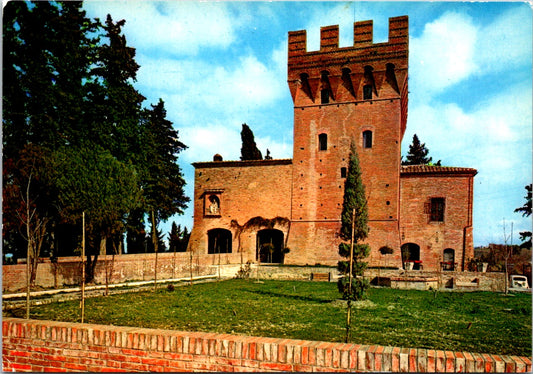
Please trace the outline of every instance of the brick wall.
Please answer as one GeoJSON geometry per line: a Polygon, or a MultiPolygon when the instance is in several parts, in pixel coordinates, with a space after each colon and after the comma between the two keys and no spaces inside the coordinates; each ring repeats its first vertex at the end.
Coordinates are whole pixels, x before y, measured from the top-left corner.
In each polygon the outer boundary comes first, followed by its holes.
{"type": "Polygon", "coordinates": [[[125,372],[144,371],[306,371],[346,372],[350,371],[417,372],[531,372],[531,359],[525,357],[407,348],[254,337],[209,333],[176,331],[30,320],[8,318],[3,320],[3,370],[35,372],[52,371],[121,371],[125,372]]]}
{"type": "Polygon", "coordinates": [[[473,194],[473,179],[476,172],[474,169],[458,168],[417,167],[413,166],[402,168],[400,195],[401,206],[400,215],[400,230],[402,243],[413,243],[420,246],[420,256],[425,270],[436,270],[440,268],[440,263],[443,259],[443,253],[445,249],[450,248],[454,250],[458,270],[466,270],[466,266],[469,259],[473,258],[472,214],[473,194]],[[445,202],[444,221],[431,223],[428,210],[430,199],[435,197],[444,198],[445,202]],[[418,171],[410,172],[411,168],[418,171]]]}
{"type": "MultiPolygon", "coordinates": [[[[262,217],[266,219],[272,219],[279,217],[290,219],[291,178],[292,160],[263,160],[259,161],[231,161],[194,163],[195,170],[194,222],[189,243],[189,249],[201,254],[208,254],[208,231],[212,229],[225,229],[231,231],[232,239],[232,254],[243,253],[244,262],[249,260],[256,261],[256,230],[245,231],[238,237],[231,221],[235,221],[241,226],[254,217],[262,217]],[[206,214],[206,198],[212,195],[218,195],[220,202],[220,214],[216,215],[206,214]]],[[[288,231],[288,226],[278,226],[274,229],[280,229],[286,238],[288,231]]]]}
{"type": "MultiPolygon", "coordinates": [[[[401,140],[405,131],[404,112],[407,105],[408,29],[407,16],[389,19],[389,42],[372,44],[372,21],[354,23],[354,46],[339,48],[338,43],[339,31],[338,26],[321,27],[321,50],[306,52],[306,31],[289,32],[288,82],[294,102],[294,128],[292,210],[292,235],[289,239],[290,254],[287,258],[288,263],[313,264],[335,264],[338,260],[339,231],[345,178],[341,176],[341,168],[348,168],[350,144],[353,140],[356,145],[369,207],[369,235],[366,241],[374,250],[369,259],[370,264],[377,261],[377,250],[383,246],[400,248],[398,229],[399,211],[399,173],[401,140]],[[363,146],[363,131],[372,131],[372,145],[368,148],[363,146]],[[363,86],[372,84],[372,99],[364,99],[363,86]],[[321,102],[322,90],[330,90],[328,103],[321,102]],[[319,136],[327,136],[327,148],[320,145],[319,136]],[[372,71],[370,78],[367,72],[368,66],[372,71]]],[[[396,257],[397,265],[401,265],[400,257],[396,257]]]]}
{"type": "MultiPolygon", "coordinates": [[[[158,253],[158,279],[168,279],[186,277],[190,275],[191,267],[194,276],[217,274],[217,264],[240,264],[240,255],[235,253],[229,254],[193,254],[192,259],[189,252],[173,253],[158,253]]],[[[131,254],[113,256],[107,256],[109,279],[109,283],[117,283],[129,281],[150,280],[154,279],[155,253],[131,254]]],[[[79,285],[81,281],[81,266],[79,257],[61,257],[56,264],[51,263],[49,259],[43,258],[37,267],[36,285],[47,288],[79,285]]],[[[2,269],[2,287],[4,292],[25,289],[26,285],[26,264],[4,265],[2,269]]],[[[106,260],[104,256],[99,256],[95,273],[95,284],[105,284],[105,278],[106,260]]]]}

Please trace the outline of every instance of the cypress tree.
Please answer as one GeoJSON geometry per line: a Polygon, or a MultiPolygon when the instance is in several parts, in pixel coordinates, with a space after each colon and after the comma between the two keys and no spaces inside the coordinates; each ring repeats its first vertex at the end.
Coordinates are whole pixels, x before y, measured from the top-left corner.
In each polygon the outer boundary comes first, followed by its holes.
{"type": "Polygon", "coordinates": [[[250,160],[263,160],[262,154],[258,148],[255,142],[254,135],[252,131],[247,124],[243,124],[241,134],[242,143],[241,154],[241,161],[250,160]]]}
{"type": "Polygon", "coordinates": [[[366,244],[359,243],[368,236],[368,210],[364,186],[362,182],[360,166],[355,145],[352,141],[347,176],[344,188],[343,208],[341,218],[342,225],[341,226],[340,237],[345,241],[339,244],[339,255],[348,259],[338,262],[338,270],[342,275],[338,281],[338,289],[342,296],[347,302],[346,341],[349,342],[351,319],[351,302],[364,299],[369,285],[368,280],[363,278],[367,263],[363,261],[370,254],[370,247],[366,244]]]}
{"type": "Polygon", "coordinates": [[[368,235],[368,208],[365,194],[365,190],[361,176],[362,175],[355,146],[352,142],[351,147],[348,170],[344,188],[343,208],[341,219],[342,223],[340,237],[345,241],[339,245],[339,254],[343,257],[349,259],[350,255],[350,244],[353,239],[353,255],[352,284],[349,288],[348,273],[349,275],[349,260],[338,261],[338,269],[344,276],[339,279],[338,288],[344,299],[351,300],[362,300],[365,296],[365,292],[368,287],[368,281],[362,278],[367,263],[363,261],[370,254],[370,247],[366,244],[360,244],[368,235]]]}

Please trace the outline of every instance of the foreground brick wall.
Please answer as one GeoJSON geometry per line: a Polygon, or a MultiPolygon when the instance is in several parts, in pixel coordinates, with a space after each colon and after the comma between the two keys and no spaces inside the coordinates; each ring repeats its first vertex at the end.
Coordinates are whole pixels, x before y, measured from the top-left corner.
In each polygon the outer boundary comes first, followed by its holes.
{"type": "Polygon", "coordinates": [[[340,371],[351,371],[470,372],[531,372],[531,359],[524,357],[405,348],[252,337],[223,334],[173,331],[124,327],[14,319],[3,319],[3,371],[129,371],[340,371]]]}

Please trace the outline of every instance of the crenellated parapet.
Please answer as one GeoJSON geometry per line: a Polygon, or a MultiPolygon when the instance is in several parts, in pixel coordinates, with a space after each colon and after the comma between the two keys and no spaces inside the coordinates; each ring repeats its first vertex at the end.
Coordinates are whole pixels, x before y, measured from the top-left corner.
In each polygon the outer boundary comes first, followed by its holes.
{"type": "Polygon", "coordinates": [[[373,99],[388,99],[393,98],[406,99],[407,85],[408,55],[408,16],[389,18],[389,27],[388,42],[380,43],[373,43],[373,21],[354,22],[354,42],[353,46],[339,48],[339,25],[322,27],[320,37],[320,50],[307,52],[307,36],[305,30],[289,32],[288,53],[288,84],[296,107],[323,103],[325,97],[334,102],[349,102],[373,99]]]}

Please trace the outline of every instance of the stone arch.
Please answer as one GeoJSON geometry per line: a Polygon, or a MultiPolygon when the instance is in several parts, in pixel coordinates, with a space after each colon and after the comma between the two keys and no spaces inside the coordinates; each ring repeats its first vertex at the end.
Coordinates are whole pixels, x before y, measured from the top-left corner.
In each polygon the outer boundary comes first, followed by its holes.
{"type": "Polygon", "coordinates": [[[257,231],[256,259],[260,260],[261,263],[283,263],[284,259],[284,255],[283,251],[284,247],[284,235],[281,230],[273,229],[265,229],[257,231]]]}
{"type": "Polygon", "coordinates": [[[231,231],[226,229],[220,228],[216,228],[208,231],[208,254],[228,253],[232,253],[232,235],[231,231]]]}

